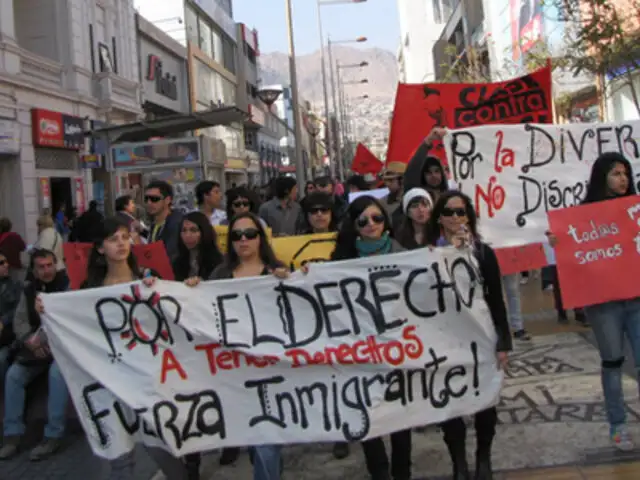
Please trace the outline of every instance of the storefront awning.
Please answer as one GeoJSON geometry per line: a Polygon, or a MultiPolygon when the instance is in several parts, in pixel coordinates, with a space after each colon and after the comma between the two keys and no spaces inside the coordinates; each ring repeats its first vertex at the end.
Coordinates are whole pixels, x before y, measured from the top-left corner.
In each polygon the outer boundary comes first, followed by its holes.
{"type": "Polygon", "coordinates": [[[249,117],[249,113],[233,106],[186,114],[171,115],[153,120],[136,122],[127,124],[111,126],[88,131],[87,136],[107,138],[111,144],[126,142],[135,142],[146,141],[153,137],[161,137],[170,136],[189,131],[220,125],[228,125],[235,122],[242,122],[249,117]]]}

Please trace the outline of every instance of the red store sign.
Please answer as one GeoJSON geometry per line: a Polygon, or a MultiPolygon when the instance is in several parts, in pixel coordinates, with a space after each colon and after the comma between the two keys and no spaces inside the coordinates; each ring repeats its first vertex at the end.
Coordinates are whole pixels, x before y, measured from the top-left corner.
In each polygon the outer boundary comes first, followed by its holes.
{"type": "Polygon", "coordinates": [[[57,112],[41,109],[32,109],[32,125],[33,143],[35,147],[53,148],[57,148],[73,150],[81,150],[84,146],[84,122],[82,118],[57,112]]]}

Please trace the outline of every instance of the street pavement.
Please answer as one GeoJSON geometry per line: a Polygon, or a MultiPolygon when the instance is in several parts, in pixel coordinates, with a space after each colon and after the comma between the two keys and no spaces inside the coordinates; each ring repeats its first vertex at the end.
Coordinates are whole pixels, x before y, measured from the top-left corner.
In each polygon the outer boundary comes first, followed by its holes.
{"type": "MultiPolygon", "coordinates": [[[[494,446],[494,469],[503,473],[496,478],[592,479],[640,479],[640,465],[632,462],[640,459],[640,451],[621,455],[610,447],[600,384],[600,361],[588,329],[573,325],[567,327],[558,325],[551,310],[549,294],[529,286],[523,288],[524,306],[528,328],[536,334],[531,342],[519,342],[511,356],[499,405],[499,424],[494,446]],[[547,468],[563,466],[558,476],[547,468]],[[615,466],[623,461],[626,466],[615,466]]],[[[40,463],[28,462],[28,452],[11,461],[0,463],[0,480],[63,479],[68,480],[103,479],[108,472],[108,464],[93,456],[80,431],[69,438],[68,446],[59,455],[40,463]]],[[[331,445],[305,444],[286,447],[283,452],[285,464],[283,480],[368,479],[360,445],[352,445],[351,455],[342,461],[332,458],[331,445]]],[[[412,453],[415,479],[441,479],[450,476],[450,463],[438,427],[429,427],[424,433],[414,433],[412,453]]],[[[206,480],[250,480],[252,476],[248,456],[245,451],[236,464],[228,467],[218,467],[218,453],[205,454],[201,477],[206,480]]],[[[628,364],[624,385],[631,433],[640,441],[640,404],[633,366],[628,364]]],[[[135,479],[163,479],[143,450],[139,448],[135,479]]],[[[470,427],[468,438],[469,462],[473,465],[474,435],[470,427]]]]}

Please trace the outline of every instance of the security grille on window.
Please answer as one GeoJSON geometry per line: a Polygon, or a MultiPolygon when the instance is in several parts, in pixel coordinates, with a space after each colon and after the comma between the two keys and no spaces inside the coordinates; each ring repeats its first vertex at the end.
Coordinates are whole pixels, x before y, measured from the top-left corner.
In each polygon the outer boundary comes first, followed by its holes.
{"type": "Polygon", "coordinates": [[[76,170],[78,167],[78,153],[74,151],[58,150],[53,149],[35,148],[35,165],[37,169],[48,170],[76,170]]]}

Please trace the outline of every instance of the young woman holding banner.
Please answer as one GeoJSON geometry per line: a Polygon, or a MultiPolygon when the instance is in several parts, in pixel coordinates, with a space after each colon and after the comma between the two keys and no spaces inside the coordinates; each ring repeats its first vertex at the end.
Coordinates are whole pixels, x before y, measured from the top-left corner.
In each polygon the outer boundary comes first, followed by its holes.
{"type": "MultiPolygon", "coordinates": [[[[349,205],[336,240],[336,246],[330,260],[343,260],[399,252],[404,250],[401,245],[394,240],[391,225],[391,221],[385,209],[379,201],[371,196],[360,196],[349,205]]],[[[379,437],[362,442],[367,467],[371,480],[411,480],[411,429],[391,433],[392,458],[390,466],[383,439],[379,437]]]]}
{"type": "Polygon", "coordinates": [[[426,229],[433,205],[431,195],[423,188],[414,187],[405,193],[403,197],[402,205],[404,216],[396,235],[398,242],[405,248],[409,250],[420,248],[427,245],[427,238],[426,229]]]}
{"type": "MultiPolygon", "coordinates": [[[[245,278],[273,274],[280,278],[286,278],[289,274],[288,270],[275,256],[259,217],[250,212],[244,212],[232,218],[229,224],[228,233],[228,252],[223,262],[214,270],[208,279],[215,280],[245,278]]],[[[261,445],[250,448],[254,469],[254,480],[276,480],[280,478],[282,468],[281,445],[261,445]]],[[[238,456],[239,448],[225,448],[223,452],[223,458],[232,459],[230,463],[238,456]]],[[[197,286],[202,278],[193,276],[185,281],[188,286],[197,286]]]]}
{"type": "MultiPolygon", "coordinates": [[[[470,198],[460,192],[450,191],[442,194],[435,203],[428,226],[428,242],[434,246],[442,246],[471,247],[479,264],[479,269],[485,300],[488,306],[498,336],[497,349],[497,359],[501,368],[506,367],[508,356],[507,352],[513,349],[502,289],[500,268],[494,251],[486,244],[480,241],[477,229],[477,218],[470,198]]],[[[476,480],[492,480],[491,451],[497,421],[497,412],[495,406],[475,414],[475,427],[477,439],[476,462],[476,480]]],[[[463,418],[453,418],[440,425],[444,435],[444,440],[450,453],[453,465],[453,480],[469,480],[469,473],[466,456],[466,426],[463,418]]]]}
{"type": "MultiPolygon", "coordinates": [[[[131,239],[129,225],[124,221],[118,218],[113,217],[105,219],[102,223],[100,232],[93,245],[87,265],[87,278],[81,288],[96,288],[133,282],[142,279],[147,286],[151,286],[156,278],[150,276],[143,278],[143,273],[138,267],[131,248],[131,239]]],[[[146,447],[147,451],[157,464],[167,478],[179,480],[197,480],[199,475],[189,474],[185,463],[180,459],[173,456],[165,450],[158,448],[146,447]]],[[[134,451],[132,451],[110,462],[111,470],[108,480],[117,480],[134,479],[135,458],[134,451]]]]}
{"type": "MultiPolygon", "coordinates": [[[[610,426],[610,436],[612,444],[617,448],[624,451],[632,450],[634,445],[626,426],[626,409],[623,396],[622,375],[622,368],[624,361],[624,338],[626,334],[633,352],[636,369],[640,373],[640,298],[627,300],[615,301],[585,307],[584,312],[594,334],[602,362],[602,384],[607,415],[610,426]]],[[[593,164],[583,205],[636,194],[636,189],[634,185],[631,165],[625,157],[618,153],[603,153],[593,164]]],[[[553,248],[559,242],[553,232],[548,232],[549,242],[553,248]]]]}

